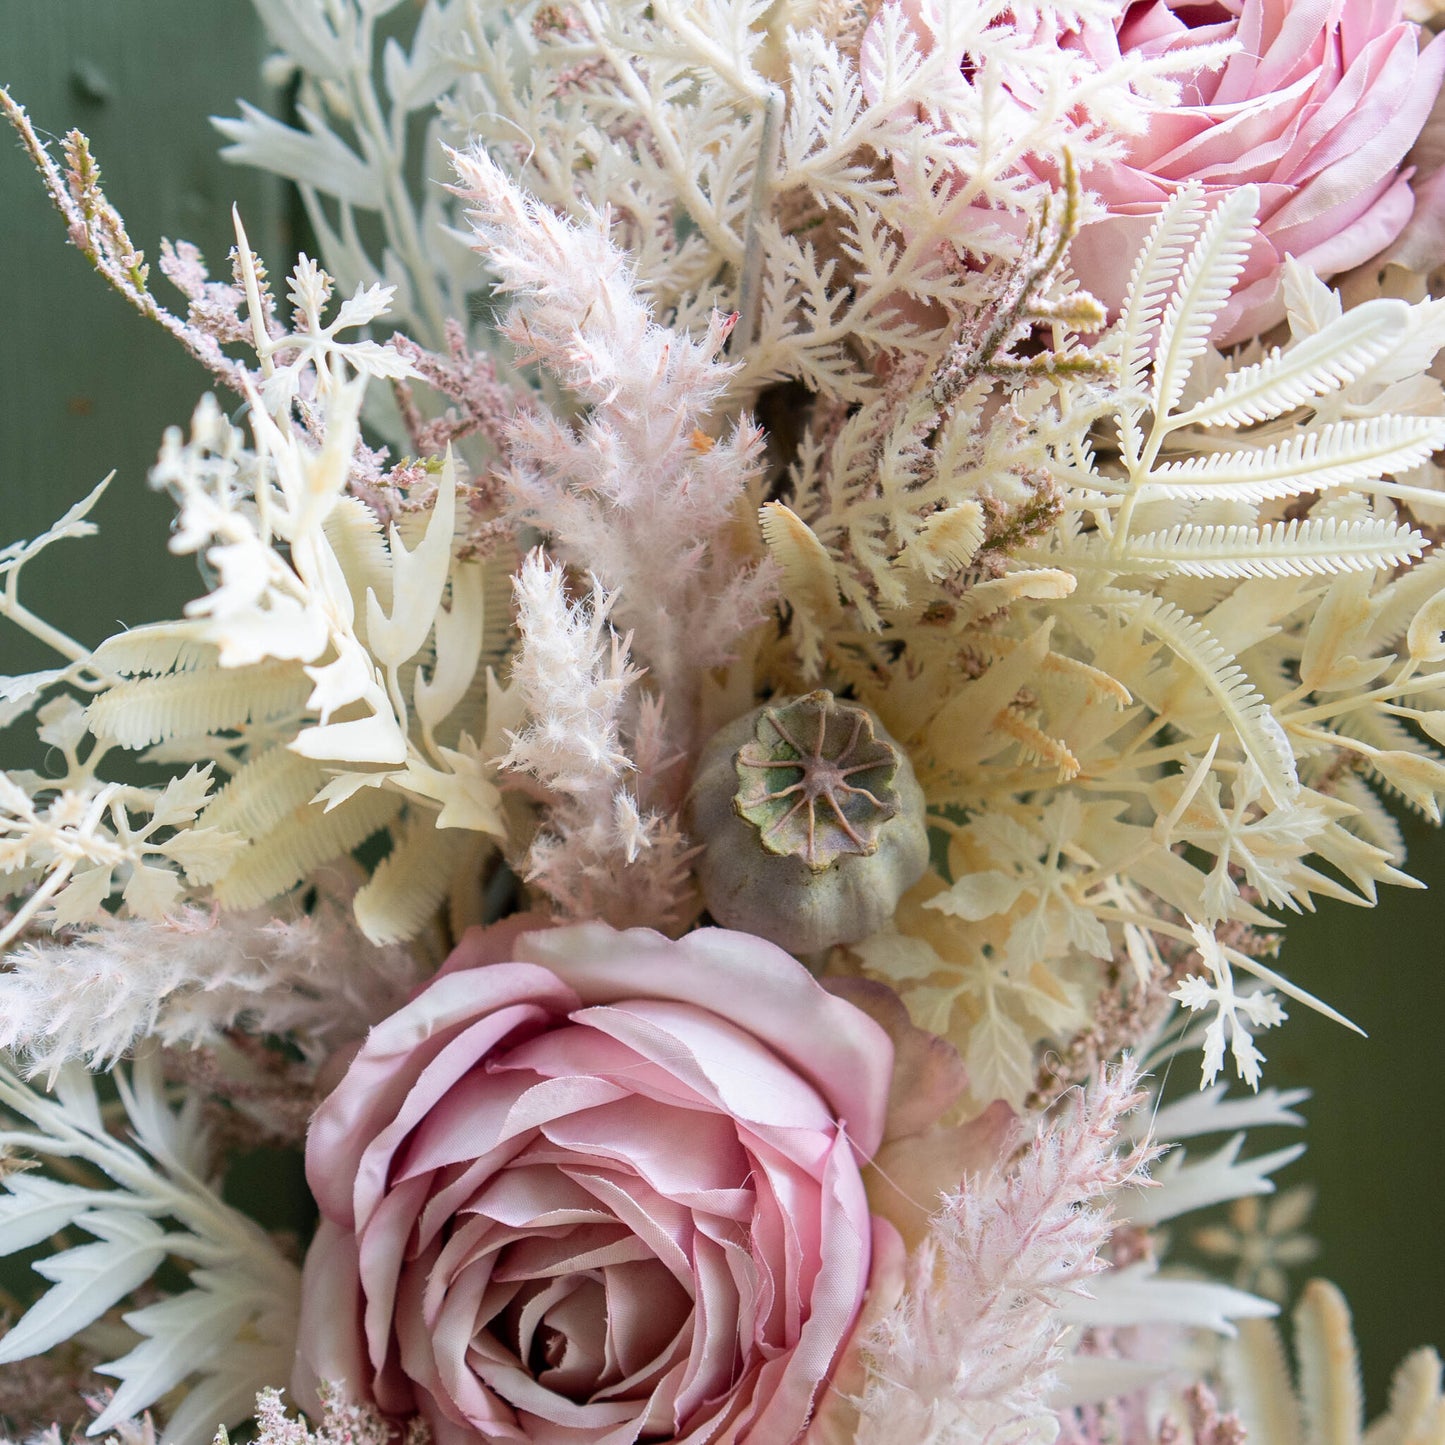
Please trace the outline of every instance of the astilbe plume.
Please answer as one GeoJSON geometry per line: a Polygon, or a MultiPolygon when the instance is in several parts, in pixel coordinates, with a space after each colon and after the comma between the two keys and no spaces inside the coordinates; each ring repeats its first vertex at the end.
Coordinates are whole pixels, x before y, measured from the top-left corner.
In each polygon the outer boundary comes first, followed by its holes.
{"type": "Polygon", "coordinates": [[[287,914],[270,908],[229,914],[187,906],[159,921],[107,918],[56,943],[27,945],[10,955],[0,979],[0,1047],[18,1051],[29,1073],[53,1078],[62,1063],[79,1058],[93,1068],[109,1068],[147,1036],[167,1045],[199,1046],[238,1024],[257,1034],[287,1035],[316,1057],[337,1043],[358,1037],[397,1006],[419,975],[418,960],[398,947],[374,947],[356,929],[347,898],[320,898],[310,913],[287,914]]]}
{"type": "Polygon", "coordinates": [[[453,157],[479,246],[502,291],[516,298],[500,329],[588,409],[576,427],[541,406],[519,414],[508,433],[508,481],[516,519],[547,532],[557,558],[588,571],[613,598],[613,616],[633,635],[636,657],[648,668],[649,686],[667,700],[670,733],[684,745],[693,744],[697,699],[705,671],[731,661],[741,636],[766,618],[774,593],[774,573],[739,522],[759,496],[760,432],[743,416],[719,438],[706,429],[733,369],[718,359],[734,320],[714,312],[700,341],[654,323],[625,256],[608,238],[605,215],[572,224],[527,195],[482,151],[453,157]]]}
{"type": "MultiPolygon", "coordinates": [[[[256,1396],[254,1445],[429,1445],[430,1433],[420,1420],[412,1419],[400,1432],[372,1406],[348,1402],[342,1389],[334,1384],[321,1386],[322,1415],[311,1429],[304,1419],[288,1417],[280,1390],[272,1389],[263,1390],[256,1396]]],[[[223,1429],[217,1432],[214,1445],[229,1445],[228,1433],[223,1429]]]]}
{"type": "Polygon", "coordinates": [[[981,1440],[1016,1441],[1051,1438],[1057,1422],[1047,1402],[1052,1367],[1061,1359],[1059,1303],[1105,1265],[1100,1256],[1114,1227],[1105,1200],[1114,1191],[1143,1181],[1143,1170],[1155,1151],[1145,1143],[1117,1149],[1122,1118],[1142,1101],[1135,1065],[1128,1061],[1102,1075],[1084,1096],[1073,1096],[1062,1118],[1041,1125],[1018,1159],[946,1196],[924,1244],[912,1257],[906,1296],[871,1331],[864,1343],[871,1375],[859,1404],[861,1419],[855,1445],[963,1445],[981,1440]]]}
{"type": "Polygon", "coordinates": [[[537,550],[525,560],[515,582],[520,647],[513,661],[508,699],[526,710],[527,725],[507,735],[510,746],[498,766],[531,777],[547,809],[544,820],[528,851],[524,876],[564,916],[605,919],[619,927],[677,921],[691,892],[687,864],[690,851],[675,817],[646,807],[658,780],[658,709],[632,696],[641,673],[628,660],[629,639],[618,638],[607,620],[616,597],[595,586],[590,600],[568,600],[564,572],[537,550]],[[636,763],[627,754],[624,733],[633,734],[636,763]]]}

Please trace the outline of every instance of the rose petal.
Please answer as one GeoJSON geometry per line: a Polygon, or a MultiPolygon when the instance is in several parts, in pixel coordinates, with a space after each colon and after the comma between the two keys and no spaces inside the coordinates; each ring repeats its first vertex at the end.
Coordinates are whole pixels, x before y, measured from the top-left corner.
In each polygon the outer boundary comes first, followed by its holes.
{"type": "Polygon", "coordinates": [[[886,1038],[864,1015],[829,996],[797,960],[763,940],[721,929],[699,929],[675,941],[645,928],[617,932],[597,923],[531,933],[519,939],[517,957],[544,965],[575,990],[584,1004],[603,1004],[626,998],[672,999],[731,1022],[768,1045],[772,1052],[813,1085],[841,1119],[864,1154],[871,1154],[882,1137],[883,1121],[876,1104],[886,1096],[891,1057],[886,1038]]]}

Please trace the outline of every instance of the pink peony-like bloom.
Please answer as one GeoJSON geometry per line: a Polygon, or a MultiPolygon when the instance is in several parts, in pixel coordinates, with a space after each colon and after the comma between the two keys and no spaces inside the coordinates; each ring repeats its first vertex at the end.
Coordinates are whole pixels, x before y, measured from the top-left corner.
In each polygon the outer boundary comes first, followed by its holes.
{"type": "Polygon", "coordinates": [[[1122,160],[1088,170],[1082,179],[1106,204],[1110,216],[1082,229],[1070,252],[1080,282],[1113,308],[1122,300],[1133,258],[1162,202],[1184,183],[1194,179],[1216,194],[1253,182],[1261,191],[1257,235],[1236,291],[1216,321],[1215,338],[1226,344],[1256,335],[1284,317],[1279,281],[1283,259],[1292,255],[1326,279],[1372,258],[1397,239],[1411,217],[1416,202],[1403,161],[1430,113],[1445,74],[1445,44],[1435,40],[1421,50],[1421,28],[1402,19],[1400,0],[1219,0],[1205,4],[1148,0],[1123,6],[1115,30],[1078,37],[1101,64],[1130,53],[1176,52],[1203,41],[1233,39],[1239,47],[1220,68],[1195,76],[1173,108],[1154,110],[1144,133],[1129,139],[1122,160]]]}
{"type": "Polygon", "coordinates": [[[587,924],[529,931],[510,924],[470,931],[437,978],[373,1031],[311,1123],[306,1170],[323,1218],[305,1263],[295,1394],[305,1406],[330,1379],[394,1417],[421,1414],[441,1445],[508,1441],[619,1445],[644,1440],[787,1445],[800,1437],[843,1356],[869,1283],[874,1233],[896,1255],[896,1235],[870,1216],[859,1165],[883,1139],[894,1053],[886,1032],[852,1004],[829,994],[791,956],[753,936],[707,928],[674,941],[652,931],[587,924]]]}
{"type": "MultiPolygon", "coordinates": [[[[1285,315],[1279,285],[1282,260],[1293,255],[1325,279],[1369,260],[1399,238],[1417,203],[1404,160],[1430,113],[1445,75],[1445,36],[1422,46],[1426,33],[1403,18],[1398,0],[1119,0],[1113,26],[1097,24],[1066,36],[1063,43],[1086,53],[1101,69],[1127,57],[1186,56],[1192,47],[1229,40],[1238,46],[1224,63],[1186,79],[1177,105],[1150,107],[1143,132],[1124,137],[1121,158],[1085,169],[1082,183],[1102,200],[1109,215],[1082,228],[1071,249],[1071,263],[1082,284],[1115,312],[1123,299],[1133,260],[1162,204],[1190,180],[1219,195],[1252,181],[1260,190],[1258,231],[1236,292],[1215,322],[1215,339],[1226,345],[1260,333],[1285,315]]],[[[978,67],[974,57],[960,57],[960,63],[978,67]]]]}

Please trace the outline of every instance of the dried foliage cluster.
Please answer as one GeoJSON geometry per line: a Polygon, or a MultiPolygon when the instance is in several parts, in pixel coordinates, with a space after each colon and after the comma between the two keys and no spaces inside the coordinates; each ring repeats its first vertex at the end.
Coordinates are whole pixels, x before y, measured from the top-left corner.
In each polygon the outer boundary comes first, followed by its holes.
{"type": "MultiPolygon", "coordinates": [[[[826,688],[868,706],[907,753],[925,796],[933,861],[886,928],[827,958],[827,972],[882,981],[963,1058],[968,1087],[950,1122],[1019,1114],[1015,1146],[945,1199],[890,1308],[872,1321],[839,1441],[1164,1440],[1160,1399],[1200,1445],[1269,1433],[1300,1409],[1270,1327],[1250,1324],[1221,1367],[1237,1419],[1177,1372],[1191,1333],[1266,1310],[1253,1295],[1157,1273],[1161,1222],[1259,1192],[1293,1152],[1169,1157],[1146,1192],[1127,1071],[1048,1111],[1060,1084],[1082,1080],[1124,1046],[1153,1047],[1172,1000],[1199,1013],[1206,1084],[1225,1066],[1259,1087],[1258,1032],[1284,1020],[1278,996],[1330,1011],[1272,964],[1283,913],[1408,882],[1393,802],[1438,821],[1445,784],[1445,563],[1438,548],[1445,396],[1432,368],[1445,317],[1418,275],[1381,263],[1336,289],[1289,261],[1281,332],[1224,354],[1213,329],[1244,266],[1258,194],[1244,185],[1217,205],[1186,184],[1157,218],[1116,315],[1070,278],[1068,242],[1099,209],[1086,181],[1189,77],[1177,55],[1099,63],[1059,38],[1116,10],[1105,0],[924,0],[859,9],[843,0],[574,0],[564,5],[429,0],[403,28],[394,0],[254,0],[299,95],[294,126],[244,104],[223,154],[297,183],[319,246],[278,289],[242,231],[221,280],[179,241],[159,261],[184,310],[159,300],[80,135],[49,155],[14,101],[5,104],[70,232],[105,280],[207,364],[222,391],[166,436],[151,480],[177,502],[174,550],[198,555],[211,585],[185,612],[84,648],[23,605],[21,569],[44,548],[87,535],[95,490],[40,537],[0,551],[0,613],[56,649],[56,667],[0,681],[0,721],[31,720],[54,766],[0,778],[0,1042],[3,1046],[0,1247],[8,1255],[66,1236],[37,1269],[54,1287],[0,1339],[0,1368],[79,1338],[117,1385],[96,1432],[165,1401],[167,1442],[202,1441],[288,1375],[298,1282],[286,1250],[213,1189],[215,1128],[285,1138],[328,1053],[391,1011],[464,930],[527,899],[557,916],[685,931],[702,913],[683,805],[702,744],[761,700],[826,688]],[[114,1076],[133,1141],[121,1143],[88,1074],[137,1052],[114,1076]],[[169,769],[164,785],[130,783],[126,755],[169,769]]],[[[1358,1432],[1360,1404],[1312,1363],[1349,1337],[1342,1304],[1317,1290],[1297,1334],[1306,1415],[1358,1432]]],[[[1284,1095],[1227,1100],[1218,1086],[1157,1116],[1161,1140],[1298,1121],[1284,1095]]],[[[1438,1361],[1411,1359],[1378,1442],[1437,1438],[1442,1425],[1438,1361]]],[[[381,1425],[329,1417],[314,1438],[268,1394],[257,1410],[266,1445],[367,1438],[381,1425]]]]}

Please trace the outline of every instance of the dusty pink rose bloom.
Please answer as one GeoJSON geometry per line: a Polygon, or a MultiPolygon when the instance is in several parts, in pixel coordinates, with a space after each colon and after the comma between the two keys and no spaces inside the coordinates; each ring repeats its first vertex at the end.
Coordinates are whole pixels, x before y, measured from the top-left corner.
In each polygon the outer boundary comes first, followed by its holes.
{"type": "Polygon", "coordinates": [[[788,1445],[802,1434],[853,1329],[869,1280],[873,1232],[897,1240],[871,1218],[859,1169],[883,1138],[893,1052],[885,1031],[853,1005],[829,994],[788,954],[750,935],[703,929],[675,942],[653,932],[588,924],[522,933],[514,926],[470,931],[438,977],[371,1034],[312,1123],[306,1169],[323,1218],[306,1260],[295,1393],[314,1404],[317,1381],[337,1380],[393,1417],[421,1413],[441,1445],[502,1441],[621,1445],[642,1440],[788,1445]]]}
{"type": "Polygon", "coordinates": [[[1178,105],[1152,109],[1144,133],[1127,137],[1121,159],[1085,170],[1082,180],[1106,205],[1109,216],[1082,229],[1070,252],[1080,282],[1115,311],[1123,299],[1134,258],[1163,202],[1191,179],[1220,195],[1252,181],[1260,190],[1259,230],[1235,294],[1215,323],[1215,339],[1226,344],[1254,336],[1284,317],[1278,277],[1284,256],[1295,256],[1326,279],[1370,259],[1400,237],[1416,206],[1409,169],[1400,165],[1423,127],[1445,76],[1445,36],[1428,44],[1419,26],[1403,20],[1401,0],[1118,0],[1114,25],[1094,25],[1063,42],[1086,53],[1102,68],[1126,55],[1187,54],[1190,48],[1213,41],[1235,40],[1239,47],[1223,64],[1187,79],[1178,105]]]}
{"type": "Polygon", "coordinates": [[[1216,322],[1215,337],[1225,343],[1246,339],[1284,318],[1278,282],[1284,256],[1293,255],[1326,279],[1370,259],[1399,237],[1415,207],[1409,172],[1400,165],[1429,115],[1445,73],[1445,46],[1437,41],[1422,48],[1420,27],[1404,21],[1399,0],[1219,0],[1204,4],[1147,0],[1122,7],[1116,30],[1078,38],[1103,64],[1126,53],[1157,54],[1213,39],[1235,39],[1240,47],[1221,67],[1195,76],[1176,107],[1153,111],[1145,134],[1130,138],[1123,160],[1085,172],[1084,183],[1104,199],[1111,216],[1082,230],[1071,251],[1074,268],[1085,286],[1114,308],[1123,297],[1133,257],[1162,201],[1189,179],[1202,182],[1207,192],[1225,192],[1251,181],[1260,189],[1258,233],[1236,292],[1216,322]]]}

